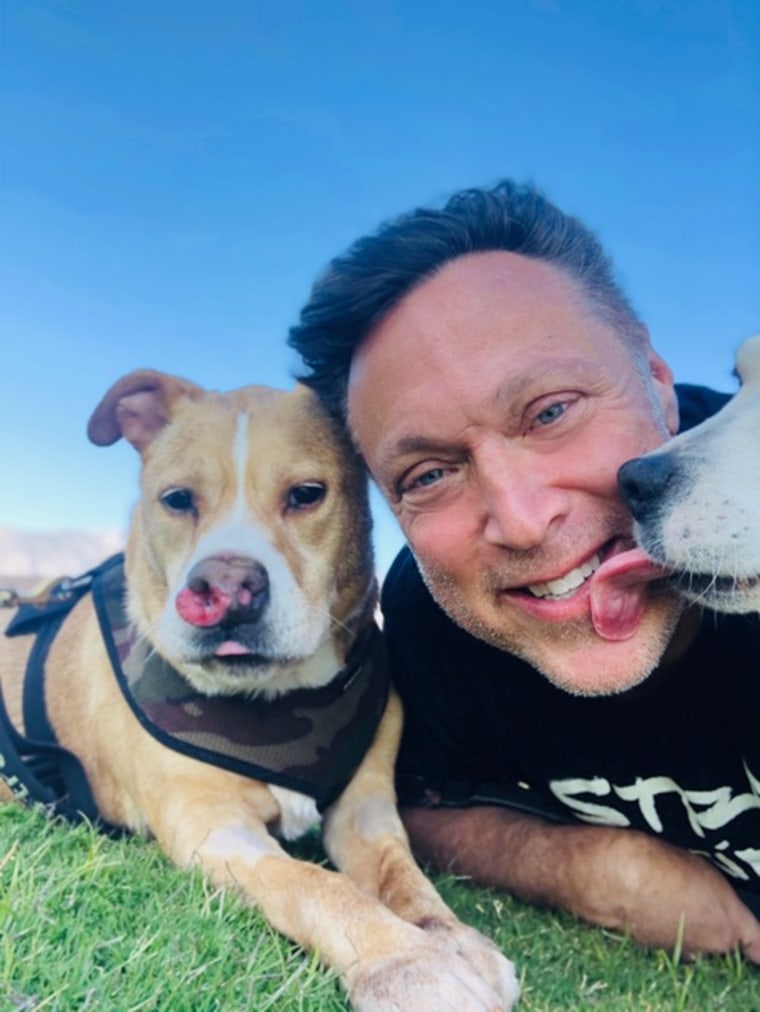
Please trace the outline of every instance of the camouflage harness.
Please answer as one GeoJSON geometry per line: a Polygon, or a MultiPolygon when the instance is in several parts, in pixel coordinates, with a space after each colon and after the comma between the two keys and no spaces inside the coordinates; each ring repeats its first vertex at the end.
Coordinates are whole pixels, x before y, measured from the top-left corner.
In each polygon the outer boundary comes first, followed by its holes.
{"type": "Polygon", "coordinates": [[[12,729],[0,697],[0,774],[18,796],[51,804],[55,812],[76,819],[78,812],[98,822],[96,807],[79,762],[58,744],[44,712],[44,664],[49,646],[68,611],[84,593],[91,592],[108,655],[119,687],[141,725],[165,746],[195,759],[313,797],[320,811],[333,802],[347,785],[370,746],[386,704],[389,686],[382,636],[374,624],[365,630],[350,652],[347,665],[323,688],[296,690],[270,701],[244,695],[208,697],[199,693],[136,632],[126,616],[123,556],[117,555],[90,572],[62,604],[23,605],[8,628],[6,635],[38,634],[27,669],[24,706],[26,731],[38,740],[25,739],[12,729]],[[16,746],[16,762],[9,758],[9,744],[16,746]]]}

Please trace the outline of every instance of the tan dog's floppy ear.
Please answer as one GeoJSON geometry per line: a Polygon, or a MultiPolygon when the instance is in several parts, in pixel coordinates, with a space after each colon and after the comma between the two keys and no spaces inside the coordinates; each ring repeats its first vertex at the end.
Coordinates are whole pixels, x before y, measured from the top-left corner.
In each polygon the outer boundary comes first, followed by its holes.
{"type": "Polygon", "coordinates": [[[111,445],[123,436],[141,453],[170,419],[174,401],[180,397],[187,396],[197,398],[204,393],[203,389],[187,380],[152,370],[144,369],[134,371],[121,378],[107,391],[90,418],[87,430],[89,439],[95,444],[101,446],[111,445]]]}

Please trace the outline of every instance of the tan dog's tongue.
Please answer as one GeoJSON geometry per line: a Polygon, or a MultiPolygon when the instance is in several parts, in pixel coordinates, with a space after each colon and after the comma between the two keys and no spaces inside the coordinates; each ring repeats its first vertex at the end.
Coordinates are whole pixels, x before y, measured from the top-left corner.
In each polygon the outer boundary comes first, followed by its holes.
{"type": "Polygon", "coordinates": [[[630,638],[637,629],[645,607],[647,583],[663,577],[666,573],[659,567],[639,548],[613,555],[593,574],[590,584],[590,604],[592,621],[597,634],[606,640],[620,641],[630,638]]]}

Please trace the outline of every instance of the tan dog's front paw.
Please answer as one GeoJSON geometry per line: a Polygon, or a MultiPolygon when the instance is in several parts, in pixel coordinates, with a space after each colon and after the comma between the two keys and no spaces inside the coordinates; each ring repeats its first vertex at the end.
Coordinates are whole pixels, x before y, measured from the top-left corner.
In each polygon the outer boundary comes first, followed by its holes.
{"type": "Polygon", "coordinates": [[[401,955],[382,958],[363,968],[351,990],[352,1005],[359,1012],[509,1012],[519,995],[519,987],[512,964],[487,940],[473,931],[473,935],[483,942],[482,950],[468,941],[468,954],[442,937],[435,938],[401,955]]]}
{"type": "Polygon", "coordinates": [[[438,944],[442,943],[452,950],[471,967],[497,992],[506,1003],[505,1007],[509,1008],[519,997],[520,989],[513,963],[507,959],[495,943],[477,930],[458,921],[451,923],[440,921],[434,921],[424,926],[425,930],[435,938],[438,944]]]}

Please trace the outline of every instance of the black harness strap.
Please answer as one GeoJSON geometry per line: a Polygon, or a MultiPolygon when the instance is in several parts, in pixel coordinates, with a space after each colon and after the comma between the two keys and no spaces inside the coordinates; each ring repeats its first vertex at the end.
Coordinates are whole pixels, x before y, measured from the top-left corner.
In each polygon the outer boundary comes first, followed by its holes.
{"type": "Polygon", "coordinates": [[[384,643],[379,629],[372,623],[358,635],[342,668],[323,686],[293,690],[272,700],[245,694],[210,696],[200,693],[143,637],[138,636],[126,610],[123,565],[117,557],[104,564],[91,586],[102,635],[118,686],[142,728],[168,748],[223,769],[313,797],[319,812],[330,806],[347,786],[370,746],[387,703],[389,682],[384,643]]]}
{"type": "Polygon", "coordinates": [[[44,688],[45,666],[50,647],[66,617],[81,597],[89,591],[93,578],[103,567],[99,566],[75,581],[63,580],[51,590],[49,600],[44,604],[25,604],[21,606],[6,630],[6,636],[37,634],[28,659],[24,683],[23,706],[25,734],[20,734],[12,724],[0,691],[0,776],[18,799],[26,803],[40,803],[52,814],[74,822],[85,820],[97,824],[100,829],[110,833],[121,832],[101,819],[85,772],[78,758],[59,744],[46,710],[44,688]]]}
{"type": "Polygon", "coordinates": [[[75,821],[84,817],[107,830],[118,832],[100,819],[86,774],[79,760],[58,742],[46,710],[44,686],[46,660],[52,642],[72,608],[83,595],[91,592],[103,639],[118,686],[142,727],[165,746],[200,761],[311,796],[321,812],[336,800],[351,779],[370,746],[387,703],[389,683],[384,645],[379,629],[372,623],[356,640],[342,669],[323,687],[301,689],[267,701],[243,695],[211,697],[200,694],[134,630],[125,609],[124,557],[117,554],[75,581],[63,581],[53,588],[45,604],[28,603],[19,608],[5,635],[37,635],[28,660],[23,699],[25,736],[13,728],[0,696],[0,776],[21,800],[42,802],[55,813],[75,821]]]}
{"type": "Polygon", "coordinates": [[[63,793],[62,783],[58,773],[58,760],[50,755],[48,746],[21,736],[15,729],[7,712],[3,697],[0,691],[0,776],[17,799],[27,804],[36,802],[53,807],[63,793]]]}

